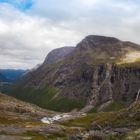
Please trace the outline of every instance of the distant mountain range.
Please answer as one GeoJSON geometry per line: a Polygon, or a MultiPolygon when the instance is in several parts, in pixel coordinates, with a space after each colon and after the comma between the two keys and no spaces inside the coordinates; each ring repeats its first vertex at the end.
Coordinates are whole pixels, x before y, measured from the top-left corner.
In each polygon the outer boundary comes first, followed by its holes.
{"type": "Polygon", "coordinates": [[[5,76],[0,73],[0,82],[7,82],[8,80],[5,76]]]}
{"type": "Polygon", "coordinates": [[[99,111],[105,106],[107,106],[114,102],[116,102],[120,105],[124,106],[128,105],[134,101],[137,95],[140,85],[140,45],[130,42],[126,41],[122,41],[116,38],[112,37],[98,36],[94,35],[90,35],[85,38],[75,47],[67,47],[56,49],[49,53],[45,60],[43,64],[33,71],[29,72],[18,81],[13,87],[9,94],[16,97],[26,101],[34,103],[42,107],[51,109],[59,111],[70,111],[74,109],[80,109],[84,107],[86,111],[87,110],[98,107],[99,111]]]}
{"type": "Polygon", "coordinates": [[[26,71],[27,70],[20,70],[6,69],[0,69],[0,81],[3,82],[14,82],[22,76],[26,71]]]}

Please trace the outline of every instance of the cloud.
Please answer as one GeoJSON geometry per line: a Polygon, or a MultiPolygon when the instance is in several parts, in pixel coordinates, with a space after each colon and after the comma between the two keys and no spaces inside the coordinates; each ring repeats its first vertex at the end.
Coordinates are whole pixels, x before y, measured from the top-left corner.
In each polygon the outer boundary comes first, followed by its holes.
{"type": "Polygon", "coordinates": [[[85,15],[87,15],[91,9],[96,8],[95,6],[99,3],[100,3],[101,0],[69,0],[71,1],[65,0],[35,0],[34,4],[31,9],[30,11],[33,15],[34,14],[41,16],[46,16],[54,20],[64,20],[75,19],[80,16],[85,15]]]}
{"type": "MultiPolygon", "coordinates": [[[[75,46],[81,39],[90,34],[94,34],[112,36],[117,37],[123,40],[128,40],[140,43],[139,39],[140,33],[139,22],[140,24],[140,13],[138,12],[139,8],[139,1],[135,1],[126,0],[128,1],[117,0],[73,0],[69,1],[63,0],[32,0],[32,6],[25,10],[21,10],[21,8],[17,7],[9,0],[9,2],[2,2],[0,5],[0,62],[0,68],[31,68],[37,64],[42,63],[48,52],[53,49],[64,46],[75,46]]],[[[23,0],[17,1],[14,2],[19,2],[19,6],[22,3],[27,2],[27,0],[23,0]]]]}
{"type": "Polygon", "coordinates": [[[0,59],[4,63],[1,63],[0,67],[2,68],[6,68],[6,66],[11,68],[30,68],[34,66],[39,63],[42,63],[48,52],[55,48],[61,47],[67,45],[75,45],[76,42],[79,37],[77,32],[69,29],[64,28],[60,25],[56,25],[50,20],[46,18],[32,17],[20,12],[12,7],[8,5],[2,5],[0,8],[4,10],[1,14],[0,23],[0,59]],[[13,14],[14,12],[15,16],[13,18],[13,14]],[[7,6],[9,11],[4,11],[7,10],[7,6]],[[8,13],[8,15],[5,13],[9,12],[8,13]]]}

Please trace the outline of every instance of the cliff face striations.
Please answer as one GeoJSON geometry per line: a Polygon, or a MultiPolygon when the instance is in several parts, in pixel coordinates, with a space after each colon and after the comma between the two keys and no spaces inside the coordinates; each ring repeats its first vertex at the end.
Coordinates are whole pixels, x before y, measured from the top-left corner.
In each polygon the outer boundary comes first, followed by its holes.
{"type": "MultiPolygon", "coordinates": [[[[96,106],[100,106],[109,102],[115,102],[113,101],[121,102],[126,105],[130,104],[131,102],[135,100],[138,91],[140,87],[140,46],[136,44],[129,42],[125,42],[115,38],[109,37],[91,35],[82,40],[75,48],[62,48],[62,52],[66,52],[64,56],[60,55],[56,51],[52,51],[46,58],[45,62],[36,70],[25,75],[13,88],[11,95],[13,95],[24,100],[35,103],[43,107],[63,111],[69,111],[75,108],[81,108],[87,105],[96,106]]],[[[61,49],[58,50],[61,52],[61,49]]]]}

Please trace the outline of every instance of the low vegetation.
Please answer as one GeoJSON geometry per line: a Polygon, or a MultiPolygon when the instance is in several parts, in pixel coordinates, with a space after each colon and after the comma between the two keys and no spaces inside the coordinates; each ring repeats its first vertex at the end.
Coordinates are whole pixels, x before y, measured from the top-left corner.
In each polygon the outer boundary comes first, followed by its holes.
{"type": "Polygon", "coordinates": [[[83,99],[82,98],[77,100],[78,99],[75,99],[63,97],[56,98],[55,95],[56,97],[59,93],[59,90],[57,88],[51,87],[46,87],[48,88],[40,89],[26,88],[19,93],[18,91],[14,91],[14,94],[11,95],[13,95],[17,98],[18,98],[25,101],[33,103],[41,107],[52,110],[57,111],[66,112],[71,111],[71,110],[76,108],[77,109],[82,109],[80,108],[84,107],[85,103],[83,99]]]}
{"type": "MultiPolygon", "coordinates": [[[[118,110],[120,111],[110,111],[108,110],[113,109],[109,107],[107,111],[108,112],[89,113],[85,116],[80,117],[75,119],[73,119],[66,121],[62,122],[61,124],[70,128],[70,127],[73,128],[75,127],[80,128],[87,130],[93,129],[93,125],[95,124],[99,125],[102,129],[102,131],[106,131],[106,129],[109,133],[108,134],[104,136],[103,140],[138,140],[139,137],[140,139],[140,134],[139,136],[140,130],[139,128],[140,124],[140,116],[139,114],[140,102],[134,102],[129,108],[118,110]],[[123,132],[120,133],[116,133],[118,131],[114,129],[117,129],[123,132]],[[126,131],[124,130],[130,130],[128,131],[124,132],[126,131]],[[113,130],[115,133],[112,133],[113,130]]],[[[112,102],[112,107],[115,106],[115,108],[118,109],[118,103],[113,103],[112,102]],[[117,104],[117,108],[116,108],[116,104],[117,104]]],[[[119,103],[119,107],[120,109],[120,105],[119,103]]]]}

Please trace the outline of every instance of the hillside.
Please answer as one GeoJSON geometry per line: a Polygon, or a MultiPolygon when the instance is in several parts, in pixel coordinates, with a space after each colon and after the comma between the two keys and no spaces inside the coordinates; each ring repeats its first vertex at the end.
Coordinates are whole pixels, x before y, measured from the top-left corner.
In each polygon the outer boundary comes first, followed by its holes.
{"type": "MultiPolygon", "coordinates": [[[[34,71],[27,74],[19,81],[14,85],[9,93],[11,95],[26,101],[34,103],[42,107],[47,108],[54,110],[61,111],[70,111],[74,109],[80,109],[86,106],[91,108],[90,109],[98,107],[101,108],[105,105],[105,106],[115,102],[122,107],[128,106],[129,104],[135,100],[137,93],[139,89],[140,81],[140,55],[139,57],[140,50],[140,46],[134,43],[129,42],[120,40],[112,37],[108,37],[91,35],[88,36],[79,43],[77,45],[72,51],[68,52],[66,56],[62,59],[55,59],[55,62],[51,64],[43,63],[39,68],[34,71]]],[[[45,62],[47,62],[47,59],[54,56],[53,51],[46,58],[45,62]]],[[[61,51],[61,49],[58,50],[61,51]]]]}
{"type": "Polygon", "coordinates": [[[3,75],[0,73],[0,82],[7,82],[7,78],[3,75]]]}
{"type": "Polygon", "coordinates": [[[64,140],[71,139],[69,140],[75,139],[94,140],[92,139],[99,140],[127,140],[139,138],[139,132],[140,132],[139,128],[140,122],[139,118],[140,106],[140,101],[138,100],[131,104],[128,108],[117,111],[105,110],[105,109],[100,112],[92,112],[85,114],[78,112],[73,112],[69,113],[70,117],[67,119],[62,119],[58,121],[55,121],[50,125],[41,122],[41,120],[44,116],[47,117],[54,116],[59,113],[46,110],[40,108],[34,105],[20,101],[12,97],[6,95],[0,94],[0,140],[21,140],[25,139],[38,140],[54,140],[59,139],[64,140]]]}
{"type": "Polygon", "coordinates": [[[0,110],[5,112],[9,111],[15,113],[20,113],[32,116],[44,116],[49,113],[49,111],[42,109],[35,105],[25,102],[19,100],[15,98],[0,93],[0,110]]]}
{"type": "Polygon", "coordinates": [[[95,113],[91,112],[86,115],[87,116],[82,116],[78,118],[65,121],[61,122],[61,126],[62,125],[69,128],[70,129],[74,128],[76,129],[77,127],[77,131],[75,134],[74,131],[71,133],[71,138],[75,139],[82,138],[86,140],[94,140],[92,139],[99,140],[138,140],[140,137],[140,113],[140,101],[137,101],[133,103],[127,108],[119,111],[106,111],[95,113]]]}
{"type": "Polygon", "coordinates": [[[48,139],[45,136],[45,129],[43,129],[47,127],[47,125],[42,123],[40,120],[45,116],[49,116],[53,114],[54,114],[54,112],[42,109],[32,104],[31,104],[24,102],[21,101],[14,98],[0,93],[0,140],[21,140],[25,139],[38,140],[44,140],[48,139]]]}

